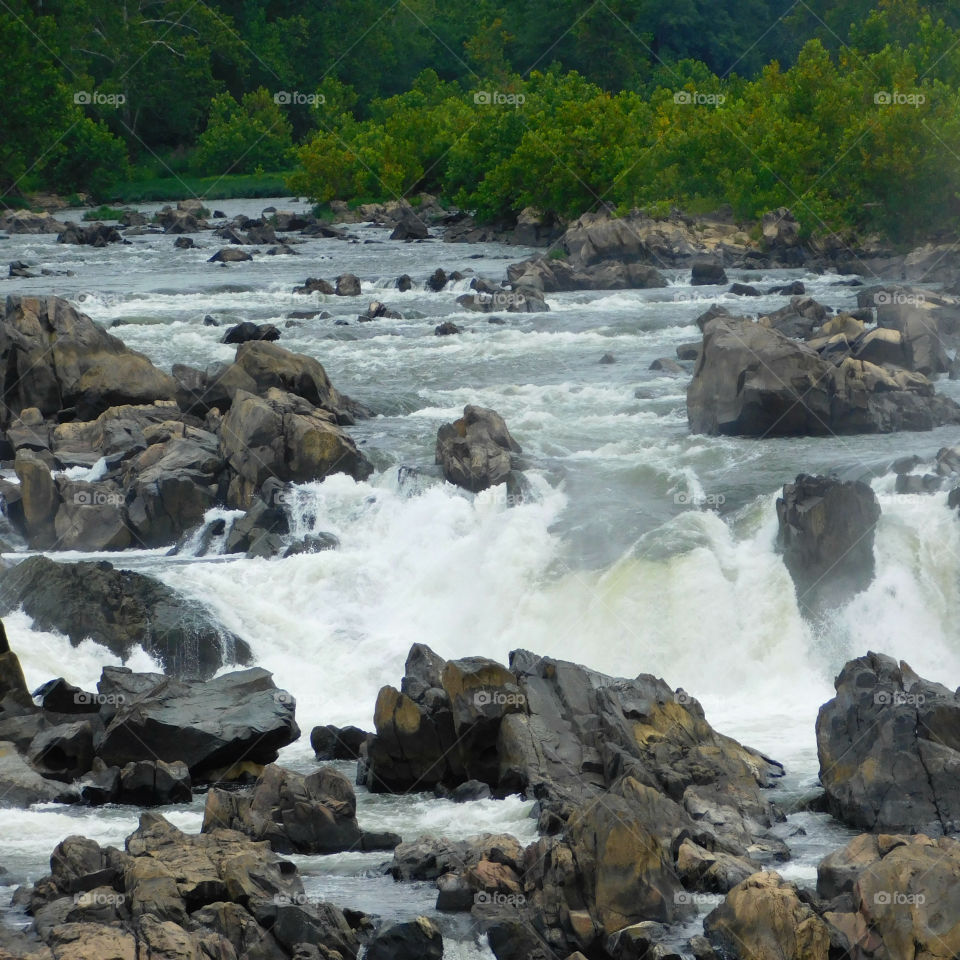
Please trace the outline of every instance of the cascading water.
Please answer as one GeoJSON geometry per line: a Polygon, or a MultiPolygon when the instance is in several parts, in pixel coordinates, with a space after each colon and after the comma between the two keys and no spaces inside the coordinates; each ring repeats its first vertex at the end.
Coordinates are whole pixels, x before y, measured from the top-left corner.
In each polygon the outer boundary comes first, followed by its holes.
{"type": "MultiPolygon", "coordinates": [[[[320,358],[336,386],[381,414],[349,429],[377,469],[366,483],[339,475],[295,488],[291,510],[292,535],[333,533],[340,548],[273,561],[223,557],[223,533],[211,538],[201,558],[199,532],[172,557],[155,550],[106,558],[153,574],[210,608],[297,699],[297,719],[305,733],[316,723],[370,725],[378,688],[398,682],[411,643],[427,643],[444,656],[484,655],[505,660],[513,648],[526,648],[620,675],[652,672],[701,700],[713,727],[763,750],[788,766],[785,798],[809,791],[818,776],[813,722],[842,662],[871,648],[904,658],[920,672],[951,686],[960,683],[960,650],[953,635],[960,607],[960,529],[942,494],[909,497],[895,494],[889,464],[906,453],[928,456],[956,440],[952,430],[878,437],[754,441],[689,435],[686,422],[685,378],[650,369],[651,362],[700,337],[693,319],[715,301],[735,310],[736,297],[692,287],[677,273],[664,290],[551,294],[548,314],[501,314],[502,326],[456,306],[472,274],[500,282],[506,265],[528,251],[496,245],[392,244],[381,229],[356,228],[377,245],[310,240],[296,257],[267,257],[236,270],[205,263],[210,251],[172,251],[169,237],[138,237],[128,249],[56,249],[49,238],[29,238],[35,262],[74,261],[77,277],[23,281],[22,292],[60,293],[160,365],[229,361],[234,352],[204,320],[275,322],[282,330],[281,346],[320,358]],[[876,577],[870,588],[819,624],[802,619],[789,575],[776,551],[775,493],[798,473],[831,471],[872,480],[883,510],[876,541],[876,577]],[[466,402],[498,409],[523,447],[528,493],[516,502],[497,489],[473,497],[442,482],[432,464],[437,427],[459,415],[466,402]],[[364,279],[362,299],[291,294],[306,275],[333,276],[350,270],[364,279]],[[355,321],[374,297],[404,314],[404,320],[355,321]],[[424,282],[438,265],[468,276],[437,295],[424,282]],[[447,317],[466,329],[460,336],[435,337],[432,328],[447,317]],[[334,315],[284,325],[289,312],[315,309],[334,315]],[[402,294],[391,283],[404,272],[415,282],[402,294]]],[[[465,835],[496,827],[533,838],[528,805],[514,799],[459,806],[414,798],[380,798],[360,792],[360,820],[370,829],[394,829],[409,838],[436,830],[465,835]]],[[[7,865],[14,882],[40,875],[52,846],[69,831],[118,843],[136,822],[131,810],[48,809],[0,811],[0,830],[17,841],[7,865]]],[[[59,674],[89,690],[112,655],[88,641],[76,649],[15,613],[4,624],[33,686],[59,674]]],[[[304,858],[300,866],[312,884],[370,908],[361,878],[380,862],[368,854],[364,860],[304,858]]],[[[799,859],[785,870],[801,878],[843,832],[816,815],[798,814],[808,836],[792,845],[799,859]]],[[[855,292],[833,277],[804,276],[809,295],[834,307],[852,306],[855,292]]],[[[284,752],[284,763],[312,769],[307,737],[284,752]]],[[[174,811],[174,822],[197,829],[199,806],[174,811]]],[[[746,278],[757,287],[799,273],[773,272],[746,278]]],[[[781,296],[751,301],[751,312],[782,306],[781,296]]],[[[228,529],[237,512],[217,510],[207,516],[228,529]]],[[[155,666],[140,652],[127,664],[139,670],[155,666]]],[[[382,886],[375,897],[400,912],[382,886]]],[[[957,396],[960,385],[944,382],[937,389],[957,396]]]]}

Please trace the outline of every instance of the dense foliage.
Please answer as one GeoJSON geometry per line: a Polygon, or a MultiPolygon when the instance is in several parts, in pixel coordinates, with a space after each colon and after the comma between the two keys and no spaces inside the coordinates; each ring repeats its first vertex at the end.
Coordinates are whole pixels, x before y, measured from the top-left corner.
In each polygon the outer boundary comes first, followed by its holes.
{"type": "Polygon", "coordinates": [[[528,205],[569,216],[605,203],[620,208],[704,210],[727,202],[744,218],[789,204],[809,229],[875,231],[899,241],[955,225],[960,71],[960,12],[944,0],[815,0],[797,5],[781,0],[611,0],[588,6],[572,0],[410,0],[391,6],[376,0],[209,0],[8,0],[0,14],[4,109],[0,117],[0,190],[7,194],[39,189],[86,190],[103,200],[119,196],[134,164],[133,180],[272,173],[297,166],[290,187],[314,199],[388,199],[432,190],[488,219],[509,215],[528,205]]]}

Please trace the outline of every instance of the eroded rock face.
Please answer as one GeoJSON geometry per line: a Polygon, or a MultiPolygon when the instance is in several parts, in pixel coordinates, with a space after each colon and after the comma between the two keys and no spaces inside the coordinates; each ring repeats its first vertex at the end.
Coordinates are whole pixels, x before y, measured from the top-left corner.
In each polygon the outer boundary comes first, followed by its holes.
{"type": "Polygon", "coordinates": [[[889,432],[896,430],[926,430],[942,424],[960,422],[960,407],[949,398],[936,395],[931,383],[922,375],[903,370],[890,370],[842,353],[836,365],[814,348],[749,319],[719,314],[704,318],[704,341],[687,394],[688,420],[693,433],[767,437],[889,432]]]}
{"type": "Polygon", "coordinates": [[[869,586],[874,577],[874,560],[873,551],[876,525],[882,513],[873,490],[866,483],[841,481],[835,478],[800,475],[793,484],[786,484],[776,505],[779,525],[778,544],[784,555],[784,561],[796,585],[798,599],[802,612],[829,609],[846,601],[869,586]]]}
{"type": "Polygon", "coordinates": [[[521,448],[513,438],[499,414],[492,410],[469,405],[464,408],[464,416],[451,424],[444,425],[437,433],[436,462],[442,466],[445,479],[474,493],[508,481],[513,467],[512,454],[522,453],[521,448]]]}
{"type": "Polygon", "coordinates": [[[873,652],[847,663],[835,681],[837,696],[822,707],[817,720],[817,739],[821,778],[831,813],[846,824],[861,829],[887,832],[914,831],[936,835],[957,830],[960,825],[960,700],[950,689],[919,677],[907,664],[873,652]]]}

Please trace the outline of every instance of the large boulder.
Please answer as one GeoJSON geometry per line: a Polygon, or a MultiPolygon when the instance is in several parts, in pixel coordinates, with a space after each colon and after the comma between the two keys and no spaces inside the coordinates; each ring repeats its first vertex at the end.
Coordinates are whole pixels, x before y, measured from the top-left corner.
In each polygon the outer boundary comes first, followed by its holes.
{"type": "Polygon", "coordinates": [[[75,646],[89,637],[125,659],[139,646],[155,657],[169,674],[186,677],[209,677],[226,663],[248,663],[251,655],[246,643],[223,628],[195,600],[187,601],[155,578],[131,571],[117,570],[108,562],[58,563],[43,556],[33,556],[0,573],[0,616],[19,608],[31,617],[36,628],[64,633],[75,646]]]}
{"type": "Polygon", "coordinates": [[[753,875],[730,891],[723,903],[706,918],[704,928],[707,936],[722,956],[746,960],[828,960],[831,956],[831,928],[802,897],[796,885],[785,881],[775,871],[753,875]]]}
{"type": "Polygon", "coordinates": [[[14,470],[20,482],[21,504],[24,531],[31,549],[49,549],[56,543],[55,519],[60,503],[60,495],[50,469],[43,458],[29,450],[20,450],[14,463],[14,470]]]}
{"type": "Polygon", "coordinates": [[[511,435],[500,415],[489,409],[467,405],[462,418],[439,428],[436,447],[436,462],[442,466],[444,475],[448,481],[473,492],[477,492],[508,481],[513,467],[512,454],[522,453],[521,449],[511,435]]]}
{"type": "Polygon", "coordinates": [[[429,918],[420,916],[411,921],[394,924],[377,931],[366,947],[365,960],[440,960],[444,956],[443,939],[438,928],[429,918]]]}
{"type": "Polygon", "coordinates": [[[250,791],[241,792],[212,789],[208,794],[204,813],[203,832],[223,827],[238,830],[255,839],[268,841],[273,850],[283,853],[324,854],[353,850],[393,849],[400,841],[399,837],[366,833],[360,829],[356,816],[356,798],[349,780],[332,767],[325,767],[307,777],[270,763],[250,791]]]}
{"type": "Polygon", "coordinates": [[[67,408],[74,408],[78,419],[90,419],[109,407],[126,403],[149,403],[157,400],[174,398],[176,386],[171,377],[158,369],[143,355],[127,348],[121,341],[102,330],[89,318],[58,297],[29,297],[9,296],[6,301],[5,314],[0,329],[0,366],[6,418],[30,407],[37,408],[45,416],[52,416],[67,408]]]}
{"type": "Polygon", "coordinates": [[[45,777],[39,773],[17,749],[14,743],[7,741],[0,741],[0,806],[24,808],[36,803],[68,802],[76,798],[76,792],[69,785],[45,777]]]}
{"type": "Polygon", "coordinates": [[[804,610],[832,608],[868,587],[874,576],[874,548],[875,529],[882,513],[873,490],[866,483],[842,481],[831,477],[799,475],[794,483],[785,485],[776,505],[779,526],[778,543],[797,589],[798,601],[804,610]]]}
{"type": "Polygon", "coordinates": [[[852,827],[879,832],[914,831],[935,835],[960,830],[960,699],[954,691],[918,676],[907,664],[873,652],[847,663],[835,681],[837,696],[822,707],[817,718],[817,739],[821,779],[830,813],[852,827]]]}
{"type": "Polygon", "coordinates": [[[919,374],[888,370],[850,357],[841,357],[838,366],[811,347],[750,319],[716,314],[705,319],[703,344],[687,394],[688,421],[694,433],[766,437],[888,432],[901,429],[922,430],[960,421],[960,407],[948,398],[935,395],[932,384],[919,374]]]}
{"type": "Polygon", "coordinates": [[[278,750],[297,739],[300,731],[294,719],[295,703],[290,694],[278,689],[267,671],[257,668],[225,674],[204,682],[176,680],[159,674],[135,674],[125,668],[105,667],[97,688],[102,698],[117,706],[104,717],[106,728],[95,746],[97,754],[106,764],[120,766],[143,760],[183,761],[195,782],[211,778],[214,773],[241,761],[264,764],[276,761],[278,750]]]}
{"type": "MultiPolygon", "coordinates": [[[[349,436],[337,424],[333,415],[296,395],[271,387],[262,398],[239,390],[220,430],[220,452],[234,474],[228,493],[228,506],[249,509],[255,495],[266,481],[271,478],[284,482],[304,482],[321,480],[331,473],[345,473],[359,480],[367,479],[373,468],[349,436]]],[[[267,344],[246,344],[242,346],[263,346],[267,344]]]]}

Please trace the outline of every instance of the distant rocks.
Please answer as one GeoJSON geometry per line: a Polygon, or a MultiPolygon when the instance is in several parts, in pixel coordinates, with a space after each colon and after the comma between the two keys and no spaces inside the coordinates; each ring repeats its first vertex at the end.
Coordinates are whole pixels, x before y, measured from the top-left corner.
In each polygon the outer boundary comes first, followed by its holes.
{"type": "Polygon", "coordinates": [[[65,229],[57,236],[57,242],[66,244],[85,245],[96,247],[104,247],[110,244],[123,242],[123,238],[116,228],[102,223],[96,223],[86,227],[71,223],[67,223],[65,229]]]}
{"type": "Polygon", "coordinates": [[[453,423],[442,426],[438,432],[436,448],[436,462],[442,466],[444,476],[448,481],[473,492],[477,492],[508,481],[514,466],[513,456],[522,453],[521,448],[513,438],[500,415],[489,409],[469,405],[464,408],[463,417],[453,423]]]}
{"type": "Polygon", "coordinates": [[[36,213],[26,210],[12,210],[4,213],[0,218],[0,230],[12,234],[62,234],[67,228],[67,224],[58,221],[49,213],[36,213]]]}
{"type": "Polygon", "coordinates": [[[887,432],[904,429],[925,430],[948,423],[960,423],[960,406],[945,397],[936,395],[932,384],[922,375],[904,370],[887,368],[840,353],[835,362],[812,347],[763,324],[717,311],[704,319],[704,341],[687,397],[688,417],[692,432],[748,436],[789,436],[887,432]]]}
{"type": "Polygon", "coordinates": [[[630,261],[604,261],[584,263],[562,259],[540,257],[529,261],[511,265],[508,269],[508,277],[514,290],[527,288],[545,293],[560,291],[618,289],[641,289],[667,287],[667,281],[654,266],[630,261]]]}
{"type": "Polygon", "coordinates": [[[461,327],[451,321],[444,321],[444,322],[436,326],[434,331],[436,336],[446,336],[459,334],[463,332],[461,327]]]}
{"type": "Polygon", "coordinates": [[[801,609],[811,611],[834,609],[868,587],[874,577],[874,549],[875,529],[882,513],[873,490],[863,482],[846,482],[830,477],[799,475],[794,483],[785,485],[776,505],[779,527],[778,544],[784,555],[784,561],[794,580],[801,609]]]}
{"type": "Polygon", "coordinates": [[[227,263],[244,262],[252,260],[251,254],[233,247],[227,247],[220,250],[209,258],[208,262],[215,263],[227,263]]]}

